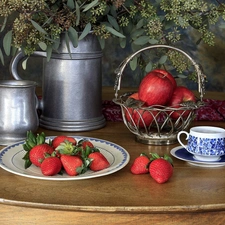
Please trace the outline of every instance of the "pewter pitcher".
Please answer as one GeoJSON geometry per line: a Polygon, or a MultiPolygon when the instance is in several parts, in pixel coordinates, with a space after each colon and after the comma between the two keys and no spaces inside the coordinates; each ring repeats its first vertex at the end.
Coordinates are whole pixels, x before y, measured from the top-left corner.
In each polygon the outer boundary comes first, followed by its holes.
{"type": "MultiPolygon", "coordinates": [[[[79,42],[78,47],[74,48],[71,42],[70,47],[71,54],[68,53],[68,49],[66,43],[63,38],[57,53],[53,53],[49,62],[46,61],[46,52],[35,52],[34,55],[44,57],[43,62],[43,69],[42,98],[39,105],[39,109],[41,110],[40,122],[40,126],[49,129],[63,131],[82,131],[98,129],[105,125],[105,119],[102,114],[102,50],[96,36],[89,34],[79,42]]],[[[21,78],[17,72],[17,66],[19,61],[25,56],[20,52],[14,59],[11,64],[11,72],[15,79],[20,80],[21,78]]]]}
{"type": "Polygon", "coordinates": [[[35,82],[31,81],[3,80],[5,81],[0,81],[0,145],[8,145],[18,141],[23,140],[26,138],[27,131],[35,132],[37,130],[39,123],[37,112],[37,108],[38,104],[37,99],[35,93],[35,89],[36,87],[35,82]]]}

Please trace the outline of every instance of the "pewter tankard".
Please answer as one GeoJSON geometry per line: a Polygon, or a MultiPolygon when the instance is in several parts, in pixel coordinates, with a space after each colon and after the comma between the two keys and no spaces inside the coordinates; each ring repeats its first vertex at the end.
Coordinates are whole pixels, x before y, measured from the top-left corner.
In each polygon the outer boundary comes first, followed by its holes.
{"type": "MultiPolygon", "coordinates": [[[[62,41],[57,51],[53,53],[49,62],[46,59],[46,52],[36,51],[33,56],[43,57],[42,99],[40,101],[39,108],[41,112],[40,119],[40,126],[48,129],[64,131],[84,131],[98,129],[105,126],[105,119],[102,113],[102,60],[102,50],[96,36],[89,34],[83,39],[79,41],[78,47],[74,48],[70,41],[70,53],[69,55],[66,41],[62,37],[62,41]]],[[[19,52],[12,61],[10,69],[14,78],[18,80],[22,79],[17,70],[18,64],[24,57],[23,53],[19,52]]]]}
{"type": "Polygon", "coordinates": [[[32,81],[22,80],[24,81],[12,80],[5,80],[0,82],[0,145],[8,145],[18,141],[23,140],[26,138],[27,131],[31,130],[33,133],[37,130],[39,123],[38,115],[36,110],[38,105],[37,99],[35,93],[36,83],[32,81]]]}

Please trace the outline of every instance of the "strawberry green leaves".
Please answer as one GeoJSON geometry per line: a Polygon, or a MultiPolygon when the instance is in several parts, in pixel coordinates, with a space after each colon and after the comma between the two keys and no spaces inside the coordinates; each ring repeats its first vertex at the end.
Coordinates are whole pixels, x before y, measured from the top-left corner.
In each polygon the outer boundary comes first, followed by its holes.
{"type": "Polygon", "coordinates": [[[35,146],[41,144],[45,143],[45,137],[46,137],[44,132],[43,132],[40,134],[34,135],[36,134],[32,133],[32,131],[28,131],[27,133],[27,137],[25,141],[25,144],[23,146],[24,150],[27,151],[28,151],[35,146]]]}
{"type": "Polygon", "coordinates": [[[171,157],[166,154],[165,153],[163,157],[161,157],[156,153],[150,153],[151,157],[150,160],[152,161],[157,159],[162,158],[166,160],[172,164],[173,164],[173,161],[171,157]]]}
{"type": "Polygon", "coordinates": [[[77,151],[78,153],[76,146],[74,146],[74,144],[67,140],[66,140],[60,144],[55,150],[59,152],[61,154],[72,155],[76,155],[77,151]]]}
{"type": "Polygon", "coordinates": [[[170,162],[170,163],[173,167],[173,162],[172,158],[167,155],[166,156],[165,154],[163,158],[169,162],[170,162]]]}

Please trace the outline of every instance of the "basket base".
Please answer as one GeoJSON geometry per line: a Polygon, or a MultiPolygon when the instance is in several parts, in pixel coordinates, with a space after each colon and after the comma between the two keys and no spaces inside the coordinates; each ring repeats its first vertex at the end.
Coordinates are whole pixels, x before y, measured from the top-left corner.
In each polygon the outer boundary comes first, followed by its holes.
{"type": "Polygon", "coordinates": [[[161,136],[145,137],[137,135],[136,136],[136,141],[144,144],[153,145],[169,145],[174,144],[178,142],[177,139],[177,134],[174,134],[169,136],[161,136]]]}

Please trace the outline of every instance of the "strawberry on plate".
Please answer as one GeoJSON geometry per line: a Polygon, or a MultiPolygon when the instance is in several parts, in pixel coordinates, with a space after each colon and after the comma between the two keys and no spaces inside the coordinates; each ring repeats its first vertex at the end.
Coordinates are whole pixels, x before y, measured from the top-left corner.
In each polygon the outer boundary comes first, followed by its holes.
{"type": "Polygon", "coordinates": [[[29,152],[29,159],[33,165],[34,164],[36,166],[40,167],[41,165],[41,164],[45,158],[46,154],[52,155],[50,154],[52,154],[54,150],[53,147],[46,143],[38,145],[37,145],[32,148],[29,152]]]}
{"type": "Polygon", "coordinates": [[[86,171],[82,160],[79,156],[66,155],[62,154],[60,158],[65,171],[70,176],[75,176],[82,173],[86,171]]]}
{"type": "Polygon", "coordinates": [[[88,157],[90,161],[90,163],[89,168],[93,171],[97,171],[102,170],[110,166],[110,164],[104,155],[100,152],[92,152],[94,153],[90,153],[88,157]]]}
{"type": "Polygon", "coordinates": [[[27,153],[22,157],[25,161],[25,169],[27,169],[30,165],[34,164],[36,166],[40,167],[42,174],[48,176],[52,176],[61,172],[66,172],[70,176],[75,176],[84,173],[88,170],[97,171],[101,170],[110,166],[109,162],[102,153],[100,153],[99,149],[93,145],[91,141],[87,139],[83,139],[77,142],[75,138],[63,135],[58,136],[51,140],[45,143],[45,133],[35,135],[31,132],[28,132],[23,148],[27,153]]]}
{"type": "MultiPolygon", "coordinates": [[[[78,149],[76,150],[80,151],[80,155],[81,155],[83,159],[87,159],[90,153],[95,152],[100,150],[98,149],[94,146],[92,142],[86,139],[83,139],[79,141],[78,144],[78,149]]],[[[87,162],[87,167],[90,162],[89,160],[85,160],[86,164],[87,162]]]]}
{"type": "Polygon", "coordinates": [[[76,141],[75,138],[69,136],[62,135],[55,137],[52,141],[52,145],[55,150],[61,143],[62,143],[66,141],[68,141],[72,143],[74,145],[76,145],[76,141]]]}
{"type": "Polygon", "coordinates": [[[53,176],[57,174],[61,171],[62,167],[62,165],[61,160],[57,157],[52,156],[45,158],[41,164],[41,166],[40,166],[42,174],[46,176],[53,176]]]}
{"type": "Polygon", "coordinates": [[[59,156],[62,154],[72,155],[76,155],[79,150],[76,145],[75,145],[71,142],[67,140],[64,140],[66,141],[60,143],[55,150],[59,156]]]}
{"type": "Polygon", "coordinates": [[[156,154],[152,154],[153,157],[151,162],[149,166],[149,172],[152,178],[157,182],[161,184],[166,182],[172,177],[173,173],[172,159],[168,156],[166,155],[162,158],[161,158],[156,154]]]}
{"type": "MultiPolygon", "coordinates": [[[[23,149],[24,149],[26,153],[23,158],[23,159],[25,162],[24,166],[26,170],[28,168],[32,165],[32,162],[30,160],[30,151],[36,146],[43,144],[45,144],[45,141],[46,137],[44,132],[43,132],[40,134],[35,135],[32,131],[28,131],[27,134],[27,138],[26,136],[25,143],[23,145],[23,149]]],[[[38,163],[37,163],[38,165],[40,164],[38,163]]],[[[42,154],[41,157],[42,159],[42,154]]],[[[51,150],[52,152],[52,149],[51,150]]]]}
{"type": "Polygon", "coordinates": [[[83,139],[85,140],[80,141],[79,144],[83,147],[81,148],[86,149],[86,147],[94,148],[94,146],[91,141],[87,140],[83,139]]]}
{"type": "Polygon", "coordinates": [[[130,169],[132,174],[145,174],[149,172],[148,168],[149,166],[150,160],[146,155],[142,153],[142,154],[135,159],[130,169]]]}

